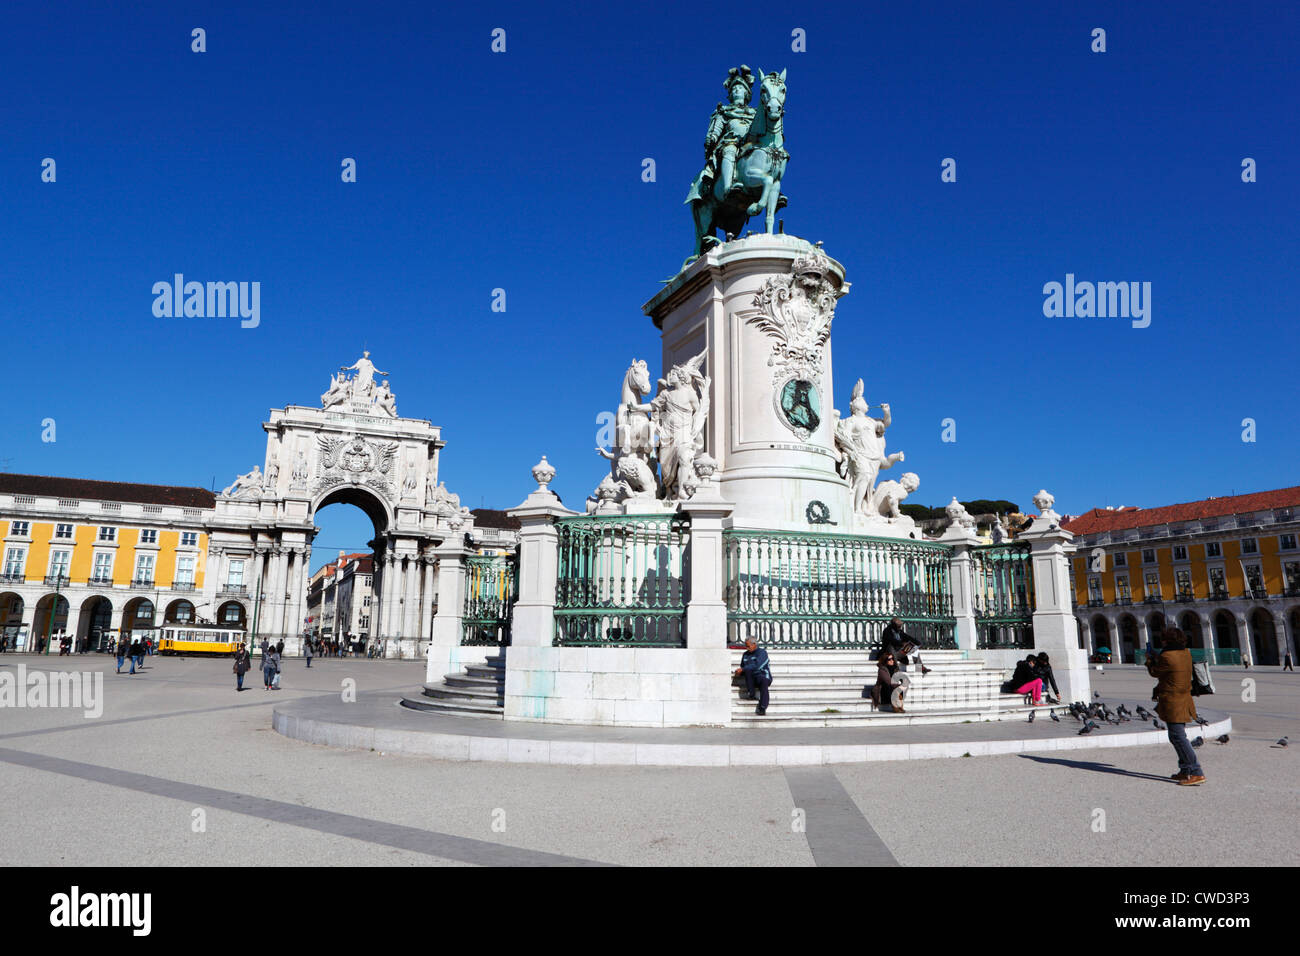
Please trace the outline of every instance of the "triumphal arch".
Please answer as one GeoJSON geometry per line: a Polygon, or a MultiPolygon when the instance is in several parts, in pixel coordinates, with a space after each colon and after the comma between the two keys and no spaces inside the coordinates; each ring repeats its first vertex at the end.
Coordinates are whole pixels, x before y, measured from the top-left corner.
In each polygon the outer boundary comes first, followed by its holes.
{"type": "Polygon", "coordinates": [[[474,517],[438,479],[439,454],[444,445],[439,428],[426,420],[400,417],[388,379],[366,353],[333,374],[318,407],[293,405],[273,410],[263,427],[267,435],[265,459],[222,491],[208,525],[210,540],[204,597],[214,613],[236,601],[246,610],[250,632],[273,643],[283,639],[288,654],[301,651],[315,514],[328,504],[345,503],[360,507],[373,523],[374,578],[371,634],[390,656],[421,656],[438,627],[452,630],[444,644],[459,643],[460,601],[445,602],[438,616],[440,590],[455,584],[445,567],[458,567],[474,517]]]}

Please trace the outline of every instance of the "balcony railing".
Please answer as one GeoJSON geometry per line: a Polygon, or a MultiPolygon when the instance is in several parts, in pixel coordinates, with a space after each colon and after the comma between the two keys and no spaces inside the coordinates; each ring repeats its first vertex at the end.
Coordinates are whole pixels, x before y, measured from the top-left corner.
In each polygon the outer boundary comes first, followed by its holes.
{"type": "Polygon", "coordinates": [[[1230,599],[1230,593],[1225,589],[1219,588],[1221,589],[1215,589],[1210,595],[1210,600],[1226,600],[1230,599]]]}
{"type": "Polygon", "coordinates": [[[65,574],[54,574],[44,576],[44,582],[45,586],[63,587],[68,585],[70,581],[69,577],[65,574]]]}
{"type": "Polygon", "coordinates": [[[151,577],[145,577],[133,578],[131,585],[132,588],[154,588],[154,578],[150,576],[151,577]]]}
{"type": "Polygon", "coordinates": [[[1260,587],[1262,588],[1251,588],[1248,596],[1257,599],[1266,599],[1269,595],[1267,588],[1260,587]]]}
{"type": "Polygon", "coordinates": [[[1144,604],[1159,604],[1163,603],[1163,598],[1159,595],[1147,595],[1144,599],[1144,604]]]}
{"type": "Polygon", "coordinates": [[[1190,603],[1195,601],[1195,594],[1191,591],[1179,591],[1176,597],[1176,600],[1181,603],[1190,603]]]}
{"type": "Polygon", "coordinates": [[[190,581],[174,581],[169,588],[173,591],[191,592],[195,590],[196,586],[194,582],[190,581]]]}
{"type": "Polygon", "coordinates": [[[21,572],[5,572],[0,575],[0,582],[5,583],[23,583],[25,580],[25,573],[21,572]]]}
{"type": "Polygon", "coordinates": [[[1090,598],[1088,601],[1088,607],[1103,607],[1105,603],[1104,599],[1100,598],[1090,598]]]}
{"type": "Polygon", "coordinates": [[[1128,606],[1132,605],[1132,600],[1131,596],[1122,596],[1117,598],[1116,604],[1122,606],[1128,606]]]}
{"type": "Polygon", "coordinates": [[[107,576],[91,576],[87,582],[88,586],[97,587],[111,587],[113,583],[112,578],[107,576]]]}
{"type": "Polygon", "coordinates": [[[218,593],[224,595],[228,594],[243,595],[247,593],[247,586],[242,584],[226,584],[221,587],[218,593]]]}

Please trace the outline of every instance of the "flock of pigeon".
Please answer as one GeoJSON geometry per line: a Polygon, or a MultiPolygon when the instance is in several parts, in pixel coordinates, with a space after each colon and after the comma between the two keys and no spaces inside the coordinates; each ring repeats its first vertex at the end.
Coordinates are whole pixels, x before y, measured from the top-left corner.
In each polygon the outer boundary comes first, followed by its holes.
{"type": "MultiPolygon", "coordinates": [[[[1095,699],[1090,705],[1081,701],[1072,703],[1062,709],[1083,725],[1078,731],[1078,735],[1087,735],[1100,728],[1099,721],[1117,725],[1135,720],[1145,723],[1149,720],[1157,730],[1164,730],[1165,726],[1156,715],[1148,711],[1142,705],[1135,705],[1135,710],[1131,711],[1122,703],[1113,711],[1104,703],[1095,699]]],[[[1192,747],[1200,748],[1204,743],[1204,737],[1199,735],[1191,740],[1192,747]]],[[[1223,734],[1214,739],[1221,745],[1229,744],[1229,734],[1223,734]]],[[[1060,722],[1061,718],[1053,707],[1048,713],[1052,722],[1060,722]]],[[[1284,735],[1274,746],[1284,748],[1289,745],[1289,738],[1284,735]]],[[[1202,726],[1208,725],[1208,721],[1198,716],[1196,723],[1202,726]]],[[[1034,722],[1036,713],[1031,711],[1028,718],[1029,724],[1034,722]]],[[[1100,693],[1094,693],[1094,697],[1100,697],[1100,693]]]]}

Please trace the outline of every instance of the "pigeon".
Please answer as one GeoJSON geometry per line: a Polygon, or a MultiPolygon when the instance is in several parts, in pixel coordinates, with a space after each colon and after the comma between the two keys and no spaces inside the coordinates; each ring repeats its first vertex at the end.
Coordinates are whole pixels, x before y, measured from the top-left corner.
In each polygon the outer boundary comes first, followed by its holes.
{"type": "Polygon", "coordinates": [[[1121,720],[1126,719],[1126,715],[1129,713],[1125,705],[1121,704],[1117,707],[1116,714],[1121,720]]]}
{"type": "Polygon", "coordinates": [[[1060,718],[1056,715],[1053,708],[1050,712],[1049,716],[1053,722],[1060,722],[1060,718]]]}
{"type": "Polygon", "coordinates": [[[1157,730],[1161,730],[1166,729],[1160,722],[1157,718],[1153,718],[1153,725],[1157,730]]]}
{"type": "Polygon", "coordinates": [[[1228,734],[1223,734],[1216,738],[1219,744],[1227,744],[1230,738],[1228,734]]]}
{"type": "Polygon", "coordinates": [[[1200,748],[1204,743],[1204,738],[1201,736],[1197,736],[1191,743],[1194,748],[1200,748]]]}
{"type": "Polygon", "coordinates": [[[1085,724],[1078,732],[1078,735],[1084,735],[1090,733],[1092,730],[1097,729],[1097,726],[1093,721],[1089,720],[1085,724]]]}
{"type": "Polygon", "coordinates": [[[1198,716],[1196,719],[1196,721],[1199,725],[1204,726],[1208,725],[1208,720],[1202,717],[1198,716]]]}
{"type": "Polygon", "coordinates": [[[1138,716],[1144,720],[1148,719],[1152,719],[1152,714],[1140,705],[1136,705],[1136,711],[1138,716]]]}
{"type": "Polygon", "coordinates": [[[1033,723],[1035,719],[1035,711],[1030,711],[1028,718],[1028,723],[1033,723]]]}
{"type": "Polygon", "coordinates": [[[1097,691],[1094,692],[1094,697],[1095,699],[1100,698],[1100,693],[1097,691]]]}
{"type": "Polygon", "coordinates": [[[1114,716],[1107,706],[1103,704],[1101,708],[1103,715],[1108,721],[1113,719],[1113,715],[1114,716]]]}
{"type": "Polygon", "coordinates": [[[1276,742],[1276,746],[1282,747],[1284,748],[1288,746],[1289,742],[1289,739],[1286,735],[1276,742]]]}

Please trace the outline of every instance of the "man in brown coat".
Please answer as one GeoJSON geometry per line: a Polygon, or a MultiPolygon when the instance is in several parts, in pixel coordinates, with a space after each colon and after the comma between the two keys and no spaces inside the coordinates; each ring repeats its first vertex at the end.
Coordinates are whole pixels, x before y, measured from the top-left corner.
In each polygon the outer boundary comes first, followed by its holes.
{"type": "Polygon", "coordinates": [[[1146,664],[1149,674],[1159,680],[1152,697],[1157,701],[1156,713],[1167,722],[1168,737],[1178,756],[1179,772],[1171,777],[1181,786],[1194,786],[1204,783],[1205,779],[1195,751],[1188,740],[1184,724],[1197,720],[1197,714],[1191,692],[1192,682],[1192,658],[1186,647],[1186,637],[1179,628],[1169,627],[1164,630],[1161,640],[1162,650],[1148,654],[1146,664]]]}

